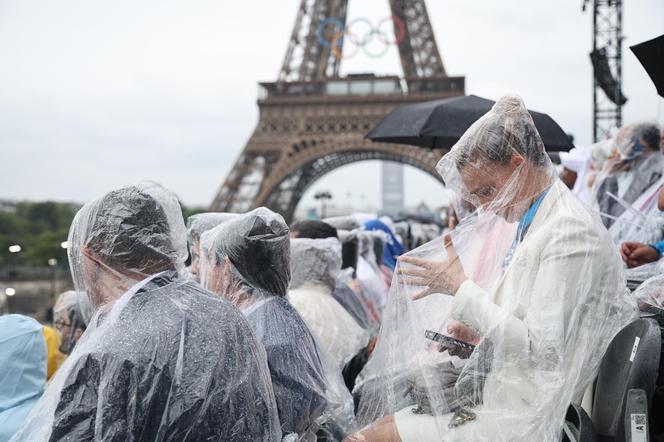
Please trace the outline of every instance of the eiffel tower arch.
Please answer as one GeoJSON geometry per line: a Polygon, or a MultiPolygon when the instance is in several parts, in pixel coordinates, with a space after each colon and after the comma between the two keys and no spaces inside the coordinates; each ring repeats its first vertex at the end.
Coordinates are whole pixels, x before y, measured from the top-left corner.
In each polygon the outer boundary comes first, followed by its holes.
{"type": "Polygon", "coordinates": [[[291,220],[297,204],[307,188],[328,172],[350,163],[367,160],[390,160],[411,165],[441,181],[433,167],[444,152],[412,146],[371,142],[363,136],[388,113],[398,105],[465,94],[464,77],[451,77],[447,75],[437,47],[424,0],[389,0],[395,31],[394,42],[398,48],[403,76],[376,76],[372,74],[339,76],[345,33],[347,0],[301,0],[286,54],[276,82],[261,83],[261,92],[258,99],[259,119],[257,126],[211,205],[213,211],[242,212],[263,205],[282,214],[287,220],[291,220]]]}

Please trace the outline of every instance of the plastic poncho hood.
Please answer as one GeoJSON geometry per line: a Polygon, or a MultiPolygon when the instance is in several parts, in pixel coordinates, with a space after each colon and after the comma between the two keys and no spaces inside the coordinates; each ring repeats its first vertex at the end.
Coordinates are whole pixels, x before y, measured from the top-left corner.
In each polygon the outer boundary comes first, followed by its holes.
{"type": "MultiPolygon", "coordinates": [[[[174,194],[156,183],[143,182],[138,184],[111,191],[100,198],[86,204],[76,215],[70,228],[68,253],[70,267],[76,291],[87,294],[91,307],[94,311],[104,304],[111,303],[135,283],[153,274],[167,270],[182,271],[187,255],[185,228],[179,203],[174,194]]],[[[82,309],[86,322],[94,312],[82,309]]]]}
{"type": "Polygon", "coordinates": [[[70,260],[78,286],[83,281],[87,292],[100,306],[71,354],[59,370],[16,438],[21,441],[74,439],[79,440],[121,440],[164,439],[275,441],[281,438],[275,402],[264,351],[241,313],[231,305],[178,274],[186,257],[186,234],[177,198],[160,186],[147,184],[117,190],[84,207],[75,218],[71,232],[70,260]]]}
{"type": "Polygon", "coordinates": [[[47,352],[45,340],[42,332],[43,328],[38,322],[31,318],[22,315],[10,314],[0,316],[0,384],[0,440],[9,440],[21,426],[43,392],[46,384],[47,368],[47,352]]]}
{"type": "Polygon", "coordinates": [[[650,187],[664,175],[664,157],[659,150],[658,128],[655,124],[642,123],[625,126],[621,128],[616,137],[611,141],[612,151],[594,182],[593,192],[603,218],[604,224],[608,227],[612,226],[618,217],[650,187]]]}
{"type": "Polygon", "coordinates": [[[291,240],[291,254],[292,258],[291,267],[291,273],[292,277],[290,285],[291,289],[300,287],[305,284],[319,284],[332,289],[341,270],[342,261],[341,248],[341,244],[336,238],[316,239],[310,239],[298,238],[291,240]]]}
{"type": "Polygon", "coordinates": [[[203,234],[201,241],[201,284],[210,288],[222,276],[213,274],[210,270],[227,258],[233,266],[233,270],[251,291],[262,291],[269,295],[285,296],[290,279],[290,242],[288,226],[280,215],[261,207],[222,224],[203,234]]]}
{"type": "Polygon", "coordinates": [[[339,369],[351,360],[368,342],[369,336],[332,295],[341,267],[341,245],[337,239],[330,238],[326,239],[291,239],[291,266],[293,278],[289,293],[289,300],[304,320],[324,351],[330,355],[339,369]]]}
{"type": "Polygon", "coordinates": [[[57,326],[58,322],[66,323],[66,334],[61,328],[62,337],[59,351],[65,354],[69,354],[75,345],[75,337],[77,328],[85,332],[86,324],[83,312],[90,312],[92,309],[89,304],[89,300],[85,294],[73,290],[69,290],[60,294],[53,308],[54,322],[57,326]]]}
{"type": "Polygon", "coordinates": [[[289,230],[281,217],[267,209],[261,209],[237,218],[204,233],[201,240],[201,284],[236,305],[245,315],[254,333],[265,348],[283,434],[296,433],[301,438],[307,439],[313,436],[321,425],[331,425],[345,428],[352,423],[352,401],[333,365],[322,354],[306,324],[294,308],[281,293],[283,284],[287,284],[290,279],[290,247],[289,230]],[[231,264],[230,274],[223,267],[227,257],[231,264]],[[266,272],[261,277],[255,274],[260,271],[266,272]],[[260,270],[253,261],[260,262],[260,270]]]}
{"type": "Polygon", "coordinates": [[[217,226],[238,216],[238,214],[233,213],[211,212],[206,212],[204,213],[198,213],[187,218],[186,226],[187,230],[187,241],[190,253],[190,255],[193,251],[192,248],[199,242],[202,234],[207,231],[212,229],[217,226]]]}

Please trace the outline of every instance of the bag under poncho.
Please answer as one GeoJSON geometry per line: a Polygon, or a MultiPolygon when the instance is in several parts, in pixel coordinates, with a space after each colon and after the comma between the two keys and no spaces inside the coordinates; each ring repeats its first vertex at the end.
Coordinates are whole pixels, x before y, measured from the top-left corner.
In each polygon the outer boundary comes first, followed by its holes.
{"type": "Polygon", "coordinates": [[[498,101],[491,111],[475,122],[437,166],[447,186],[478,208],[478,216],[466,219],[445,239],[439,238],[411,252],[398,263],[384,315],[378,345],[354,392],[360,401],[357,416],[365,432],[397,431],[402,441],[559,440],[567,407],[591,382],[609,342],[618,331],[636,317],[635,304],[626,292],[620,257],[600,219],[585,208],[558,179],[530,116],[519,97],[506,97],[498,101]],[[449,337],[475,346],[460,359],[460,346],[450,344],[449,337]],[[460,370],[450,395],[450,374],[460,370]],[[441,335],[444,346],[424,337],[441,335]]]}

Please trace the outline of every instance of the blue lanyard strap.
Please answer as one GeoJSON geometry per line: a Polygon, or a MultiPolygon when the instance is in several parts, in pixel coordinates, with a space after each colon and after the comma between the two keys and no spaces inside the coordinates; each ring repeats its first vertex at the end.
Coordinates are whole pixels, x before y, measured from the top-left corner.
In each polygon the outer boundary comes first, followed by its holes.
{"type": "Polygon", "coordinates": [[[523,216],[520,221],[517,229],[516,242],[518,243],[522,241],[530,226],[531,225],[538,210],[549,189],[547,188],[536,200],[530,207],[523,216]]]}
{"type": "Polygon", "coordinates": [[[516,248],[517,246],[523,239],[533,221],[536,214],[543,200],[548,192],[549,188],[547,188],[536,200],[529,208],[522,217],[517,228],[517,233],[506,255],[502,265],[503,272],[510,264],[516,248]]]}

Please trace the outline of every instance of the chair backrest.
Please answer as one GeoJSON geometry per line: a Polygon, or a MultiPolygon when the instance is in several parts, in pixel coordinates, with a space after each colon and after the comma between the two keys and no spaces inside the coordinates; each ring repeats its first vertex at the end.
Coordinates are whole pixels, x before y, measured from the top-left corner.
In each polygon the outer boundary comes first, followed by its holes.
{"type": "Polygon", "coordinates": [[[655,386],[660,356],[661,344],[660,328],[655,320],[642,318],[631,323],[619,332],[614,338],[609,346],[600,366],[595,391],[592,414],[592,421],[599,440],[625,441],[625,405],[627,394],[630,389],[641,389],[645,391],[650,405],[655,386]]]}
{"type": "Polygon", "coordinates": [[[582,407],[571,403],[567,411],[561,439],[562,442],[594,442],[597,440],[594,430],[593,424],[590,418],[582,407]]]}

